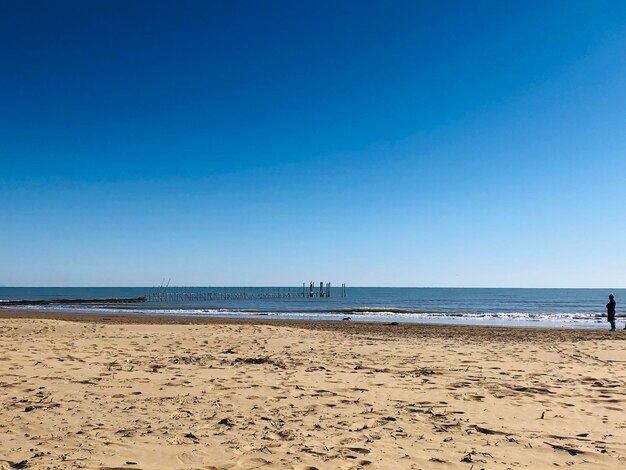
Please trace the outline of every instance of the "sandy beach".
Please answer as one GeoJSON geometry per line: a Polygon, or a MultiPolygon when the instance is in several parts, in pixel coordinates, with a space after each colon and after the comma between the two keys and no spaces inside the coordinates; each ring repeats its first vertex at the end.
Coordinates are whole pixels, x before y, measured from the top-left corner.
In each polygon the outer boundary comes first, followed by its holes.
{"type": "Polygon", "coordinates": [[[0,317],[0,468],[185,469],[278,468],[492,469],[569,467],[584,468],[623,468],[626,462],[626,331],[469,327],[367,324],[352,322],[290,322],[79,315],[2,311],[0,317]]]}

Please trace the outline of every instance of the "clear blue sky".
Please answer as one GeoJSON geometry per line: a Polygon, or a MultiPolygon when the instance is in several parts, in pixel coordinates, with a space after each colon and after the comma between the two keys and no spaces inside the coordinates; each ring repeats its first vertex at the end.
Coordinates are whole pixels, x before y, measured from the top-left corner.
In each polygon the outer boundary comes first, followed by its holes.
{"type": "Polygon", "coordinates": [[[180,285],[295,285],[313,279],[367,286],[617,287],[626,285],[626,1],[607,1],[275,2],[0,1],[0,284],[25,286],[154,285],[165,277],[180,285]]]}

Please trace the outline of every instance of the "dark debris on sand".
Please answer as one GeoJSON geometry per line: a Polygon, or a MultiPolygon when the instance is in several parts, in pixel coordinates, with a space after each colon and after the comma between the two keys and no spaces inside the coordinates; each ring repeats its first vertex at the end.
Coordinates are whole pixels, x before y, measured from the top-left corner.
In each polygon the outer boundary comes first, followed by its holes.
{"type": "Polygon", "coordinates": [[[283,369],[287,367],[282,361],[273,359],[268,356],[260,356],[258,357],[247,358],[243,358],[237,357],[232,363],[233,365],[240,364],[266,364],[274,366],[283,369]]]}
{"type": "Polygon", "coordinates": [[[9,462],[9,464],[10,468],[15,469],[24,469],[28,467],[28,461],[26,460],[21,460],[23,461],[15,462],[9,462]]]}
{"type": "Polygon", "coordinates": [[[583,451],[570,447],[553,444],[546,441],[543,442],[551,447],[556,450],[561,450],[566,452],[573,456],[584,453],[583,451]]]}

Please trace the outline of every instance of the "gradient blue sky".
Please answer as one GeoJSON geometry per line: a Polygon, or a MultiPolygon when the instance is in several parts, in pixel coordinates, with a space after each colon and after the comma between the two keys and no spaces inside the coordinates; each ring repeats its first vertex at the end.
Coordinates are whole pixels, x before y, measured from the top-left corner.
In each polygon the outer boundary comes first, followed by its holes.
{"type": "Polygon", "coordinates": [[[0,1],[0,283],[17,286],[154,285],[164,277],[179,285],[295,285],[313,279],[367,286],[617,287],[626,285],[626,1],[614,1],[260,2],[0,1]]]}

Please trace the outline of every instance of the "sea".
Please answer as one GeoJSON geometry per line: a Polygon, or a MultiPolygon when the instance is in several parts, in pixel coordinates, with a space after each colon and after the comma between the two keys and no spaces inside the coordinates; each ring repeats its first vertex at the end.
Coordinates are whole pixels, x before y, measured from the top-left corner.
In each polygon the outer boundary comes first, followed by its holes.
{"type": "Polygon", "coordinates": [[[386,322],[526,326],[573,328],[607,328],[605,304],[611,292],[616,296],[618,321],[626,319],[626,289],[451,288],[375,287],[347,287],[343,297],[341,287],[332,287],[329,297],[319,297],[317,288],[314,297],[309,297],[309,285],[296,287],[156,287],[0,287],[0,309],[6,308],[60,312],[65,311],[88,313],[93,312],[110,314],[159,315],[280,319],[334,320],[386,322]],[[92,299],[131,297],[148,296],[148,302],[131,304],[49,305],[26,305],[18,307],[3,307],[1,303],[13,300],[92,299]],[[154,293],[169,293],[167,301],[155,300],[154,293]],[[213,293],[226,298],[206,300],[206,293],[213,293]],[[625,307],[620,311],[621,298],[625,307]]]}

